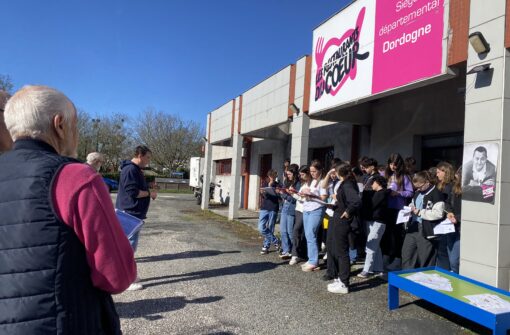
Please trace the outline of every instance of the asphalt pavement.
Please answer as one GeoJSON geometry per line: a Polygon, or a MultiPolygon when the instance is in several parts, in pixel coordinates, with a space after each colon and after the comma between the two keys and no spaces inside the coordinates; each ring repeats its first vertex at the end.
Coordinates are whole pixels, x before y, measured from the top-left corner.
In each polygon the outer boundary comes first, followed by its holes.
{"type": "Polygon", "coordinates": [[[489,330],[407,294],[401,293],[399,310],[387,311],[387,283],[381,279],[352,279],[351,292],[345,296],[327,292],[327,283],[320,279],[324,271],[305,273],[301,271],[300,266],[290,266],[273,252],[267,255],[260,255],[261,239],[253,228],[240,223],[230,222],[219,216],[208,212],[202,212],[195,203],[192,195],[160,194],[158,199],[152,202],[147,221],[142,231],[136,256],[141,283],[145,286],[145,290],[125,292],[114,297],[124,333],[133,334],[302,334],[490,334],[489,330]]]}

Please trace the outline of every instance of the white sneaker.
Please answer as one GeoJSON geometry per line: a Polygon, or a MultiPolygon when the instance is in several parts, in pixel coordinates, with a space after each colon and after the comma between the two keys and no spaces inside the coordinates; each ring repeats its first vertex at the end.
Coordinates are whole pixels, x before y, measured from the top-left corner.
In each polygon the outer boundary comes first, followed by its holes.
{"type": "Polygon", "coordinates": [[[292,256],[290,262],[289,260],[289,265],[295,265],[301,261],[301,259],[300,258],[296,256],[292,256]]]}
{"type": "Polygon", "coordinates": [[[347,294],[349,291],[347,286],[339,280],[333,285],[328,285],[328,286],[327,290],[332,293],[339,294],[347,294]]]}
{"type": "Polygon", "coordinates": [[[307,262],[308,263],[303,264],[302,268],[301,266],[302,271],[306,272],[310,272],[319,270],[320,268],[318,266],[307,262]]]}
{"type": "Polygon", "coordinates": [[[143,289],[143,285],[135,282],[131,284],[127,289],[128,291],[132,291],[141,290],[143,289]]]}
{"type": "Polygon", "coordinates": [[[338,285],[336,284],[340,281],[339,278],[335,278],[332,283],[330,283],[327,285],[328,289],[331,285],[332,286],[338,285]]]}

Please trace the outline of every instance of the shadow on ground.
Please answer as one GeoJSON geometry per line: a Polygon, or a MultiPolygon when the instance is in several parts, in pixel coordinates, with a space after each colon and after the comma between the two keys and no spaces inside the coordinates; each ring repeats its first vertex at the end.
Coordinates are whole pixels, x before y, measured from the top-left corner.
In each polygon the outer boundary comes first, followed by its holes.
{"type": "Polygon", "coordinates": [[[148,320],[157,320],[163,318],[162,313],[178,310],[183,308],[188,304],[203,304],[216,302],[224,298],[221,296],[212,296],[199,298],[188,300],[182,296],[175,297],[171,297],[151,299],[132,301],[134,302],[118,302],[115,304],[118,313],[121,318],[138,318],[142,317],[148,320]]]}
{"type": "MultiPolygon", "coordinates": [[[[420,307],[434,314],[436,314],[449,321],[465,328],[468,330],[477,334],[492,334],[491,330],[476,323],[470,320],[464,318],[456,314],[426,301],[421,299],[415,301],[400,305],[400,309],[404,308],[410,305],[415,305],[420,307]]],[[[447,326],[446,321],[444,321],[445,325],[442,325],[441,322],[434,321],[435,325],[430,325],[430,324],[426,326],[430,334],[443,334],[444,330],[443,326],[447,326]]],[[[401,324],[397,325],[393,325],[393,327],[397,326],[401,329],[408,329],[412,331],[411,327],[411,323],[407,324],[406,320],[401,320],[401,324]]],[[[415,321],[412,326],[419,326],[415,321]]]]}
{"type": "Polygon", "coordinates": [[[229,251],[207,250],[201,250],[197,251],[190,251],[173,254],[168,254],[152,256],[142,257],[137,258],[136,261],[141,263],[148,262],[164,261],[180,259],[198,258],[203,257],[208,257],[215,256],[223,254],[229,254],[240,253],[240,251],[229,251]]]}
{"type": "Polygon", "coordinates": [[[201,271],[192,272],[185,274],[181,274],[158,277],[148,278],[140,280],[142,282],[156,281],[158,282],[144,283],[144,287],[149,287],[185,281],[198,280],[216,277],[243,274],[252,274],[272,270],[281,265],[286,263],[277,264],[269,262],[262,262],[260,263],[248,263],[235,266],[221,268],[201,271]]]}
{"type": "Polygon", "coordinates": [[[376,277],[371,277],[373,278],[359,282],[355,282],[350,284],[349,289],[350,292],[354,292],[373,288],[378,287],[378,286],[387,284],[388,283],[384,280],[380,278],[376,277]]]}

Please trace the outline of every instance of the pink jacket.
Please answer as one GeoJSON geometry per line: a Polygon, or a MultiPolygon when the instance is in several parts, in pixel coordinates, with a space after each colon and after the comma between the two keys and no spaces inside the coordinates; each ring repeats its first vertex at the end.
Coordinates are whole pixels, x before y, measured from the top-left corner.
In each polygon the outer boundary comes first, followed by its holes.
{"type": "Polygon", "coordinates": [[[60,217],[76,234],[85,247],[87,260],[91,270],[91,278],[94,286],[109,293],[119,293],[125,290],[136,278],[136,265],[132,248],[117,219],[112,202],[106,187],[100,175],[86,164],[73,163],[64,166],[55,178],[52,193],[53,204],[56,212],[60,217]]]}

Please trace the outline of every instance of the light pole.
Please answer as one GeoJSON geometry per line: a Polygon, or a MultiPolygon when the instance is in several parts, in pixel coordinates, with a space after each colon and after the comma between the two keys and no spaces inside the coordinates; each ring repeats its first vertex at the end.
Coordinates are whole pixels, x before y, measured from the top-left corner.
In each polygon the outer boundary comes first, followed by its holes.
{"type": "Polygon", "coordinates": [[[99,124],[101,120],[97,118],[98,119],[92,119],[93,127],[96,131],[96,147],[95,151],[98,152],[99,150],[99,142],[98,144],[99,136],[99,124]]]}

